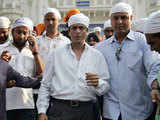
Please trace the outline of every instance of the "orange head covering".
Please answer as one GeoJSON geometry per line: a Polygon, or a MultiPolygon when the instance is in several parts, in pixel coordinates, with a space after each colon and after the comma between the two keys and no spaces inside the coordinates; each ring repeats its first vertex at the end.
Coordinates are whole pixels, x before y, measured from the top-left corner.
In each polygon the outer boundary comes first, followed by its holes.
{"type": "Polygon", "coordinates": [[[37,30],[37,35],[42,35],[42,34],[45,30],[45,25],[43,24],[39,24],[36,26],[37,30]]]}
{"type": "Polygon", "coordinates": [[[66,14],[65,19],[64,17],[64,22],[68,22],[68,19],[73,15],[80,13],[80,11],[79,10],[74,8],[75,9],[70,9],[66,14]]]}

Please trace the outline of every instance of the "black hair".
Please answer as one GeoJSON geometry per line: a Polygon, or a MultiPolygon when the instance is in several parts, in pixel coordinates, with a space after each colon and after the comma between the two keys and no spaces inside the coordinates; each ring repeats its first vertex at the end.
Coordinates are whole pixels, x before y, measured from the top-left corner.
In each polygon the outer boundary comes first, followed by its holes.
{"type": "Polygon", "coordinates": [[[97,35],[94,33],[90,33],[87,38],[87,42],[91,42],[90,41],[91,36],[95,41],[95,42],[99,42],[101,40],[99,40],[97,35]]]}
{"type": "Polygon", "coordinates": [[[156,33],[151,34],[152,37],[156,38],[160,38],[160,32],[156,33]]]}

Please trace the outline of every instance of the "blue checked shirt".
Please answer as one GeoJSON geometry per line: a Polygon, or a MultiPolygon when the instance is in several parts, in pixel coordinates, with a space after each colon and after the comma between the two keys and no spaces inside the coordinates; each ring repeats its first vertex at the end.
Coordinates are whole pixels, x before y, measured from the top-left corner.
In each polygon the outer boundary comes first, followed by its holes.
{"type": "Polygon", "coordinates": [[[152,103],[150,93],[151,84],[157,77],[158,69],[160,65],[158,61],[157,62],[153,62],[152,55],[149,47],[143,34],[136,32],[130,31],[127,36],[126,38],[121,44],[116,40],[115,35],[101,43],[97,44],[95,48],[99,50],[104,55],[109,67],[110,77],[109,84],[110,82],[110,90],[104,96],[104,116],[105,118],[109,118],[114,120],[118,120],[118,117],[121,112],[122,120],[143,120],[147,118],[152,112],[152,103]],[[120,60],[117,59],[116,53],[118,53],[118,56],[120,60]]]}

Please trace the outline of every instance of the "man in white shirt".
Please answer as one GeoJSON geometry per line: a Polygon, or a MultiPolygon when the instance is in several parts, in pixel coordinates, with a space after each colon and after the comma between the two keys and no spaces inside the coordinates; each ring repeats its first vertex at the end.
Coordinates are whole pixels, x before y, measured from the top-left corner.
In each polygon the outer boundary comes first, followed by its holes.
{"type": "Polygon", "coordinates": [[[7,17],[1,16],[0,17],[0,53],[1,51],[4,47],[8,46],[9,42],[8,40],[9,36],[10,22],[10,21],[7,17]]]}
{"type": "MultiPolygon", "coordinates": [[[[38,50],[39,53],[44,63],[44,65],[46,65],[47,59],[48,54],[55,49],[64,45],[71,42],[70,41],[67,37],[66,37],[62,35],[62,34],[58,32],[58,26],[60,23],[61,17],[60,13],[57,9],[53,8],[46,8],[44,11],[44,23],[46,30],[43,35],[36,37],[37,44],[38,50]]],[[[38,95],[38,90],[34,89],[33,94],[34,92],[34,99],[35,103],[36,103],[38,95]]]]}
{"type": "MultiPolygon", "coordinates": [[[[11,57],[9,63],[12,67],[23,75],[33,77],[37,75],[41,75],[43,71],[43,64],[39,54],[38,55],[37,49],[36,42],[33,36],[30,36],[30,32],[32,31],[33,25],[32,21],[28,18],[27,17],[23,17],[15,20],[11,27],[11,30],[13,38],[13,43],[10,43],[10,45],[4,48],[3,49],[3,50],[8,52],[7,55],[8,53],[11,57]],[[29,46],[28,44],[29,42],[29,46]]],[[[33,120],[35,119],[34,106],[35,108],[33,97],[32,89],[19,88],[15,87],[7,90],[6,95],[6,102],[7,116],[7,120],[33,120]]]]}
{"type": "Polygon", "coordinates": [[[67,37],[66,37],[62,35],[62,34],[58,32],[58,26],[60,23],[61,17],[60,13],[57,9],[53,8],[48,8],[44,10],[44,23],[46,30],[43,35],[37,37],[36,40],[37,41],[38,51],[44,62],[45,64],[47,60],[46,60],[48,53],[56,48],[57,48],[64,45],[71,42],[70,41],[67,37]]]}
{"type": "Polygon", "coordinates": [[[85,43],[85,38],[86,40],[88,34],[89,18],[82,13],[71,16],[69,19],[68,26],[69,24],[69,34],[71,38],[71,44],[68,44],[62,47],[57,49],[50,54],[44,74],[40,89],[38,98],[37,105],[39,116],[39,120],[54,120],[58,119],[65,120],[95,120],[95,114],[93,110],[94,105],[93,101],[96,101],[96,95],[101,95],[108,91],[109,87],[107,80],[109,77],[108,68],[104,58],[102,54],[98,51],[85,43]],[[51,106],[48,110],[49,100],[51,100],[51,106]],[[48,112],[46,114],[47,108],[48,112]]]}

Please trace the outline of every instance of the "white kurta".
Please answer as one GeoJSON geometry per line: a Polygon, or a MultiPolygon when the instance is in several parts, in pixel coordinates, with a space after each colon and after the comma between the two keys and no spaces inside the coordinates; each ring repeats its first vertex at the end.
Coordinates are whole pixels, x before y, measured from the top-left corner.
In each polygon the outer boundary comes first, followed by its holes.
{"type": "MultiPolygon", "coordinates": [[[[12,56],[10,61],[9,62],[9,63],[14,69],[22,74],[22,75],[27,76],[34,77],[36,72],[34,59],[32,53],[28,47],[23,48],[21,52],[19,52],[17,48],[11,44],[9,46],[4,48],[3,50],[6,50],[10,52],[8,53],[12,56]]],[[[34,104],[32,88],[22,88],[15,87],[7,89],[6,94],[6,110],[21,109],[32,109],[34,108],[34,104]]]]}
{"type": "Polygon", "coordinates": [[[54,51],[49,55],[48,60],[41,85],[37,104],[39,114],[40,113],[46,113],[49,103],[49,97],[51,96],[58,99],[75,100],[85,101],[96,100],[96,93],[97,95],[101,95],[103,94],[109,89],[109,85],[107,81],[109,78],[109,74],[107,65],[103,56],[100,52],[86,44],[82,55],[79,62],[78,60],[77,60],[75,55],[71,48],[71,44],[68,44],[63,47],[59,48],[54,51]],[[86,75],[87,72],[95,73],[98,74],[99,78],[99,83],[97,87],[89,86],[87,86],[86,75]]]}

